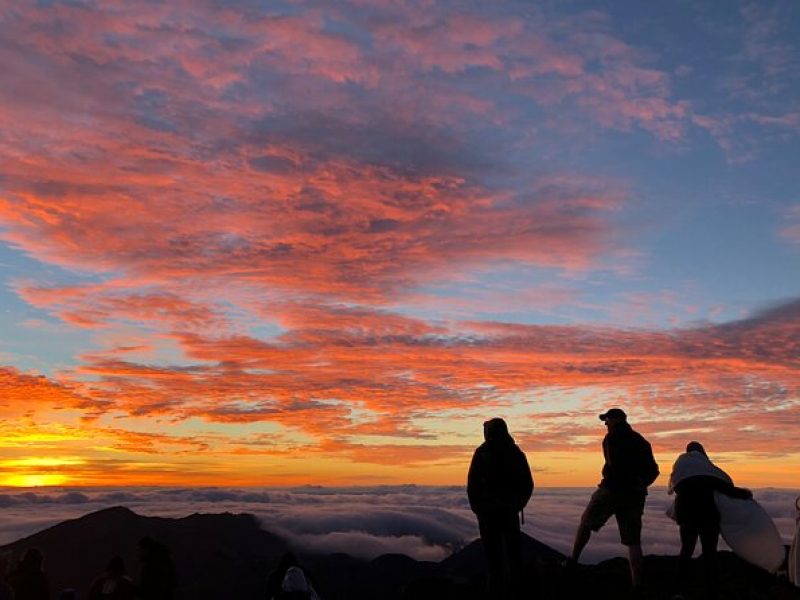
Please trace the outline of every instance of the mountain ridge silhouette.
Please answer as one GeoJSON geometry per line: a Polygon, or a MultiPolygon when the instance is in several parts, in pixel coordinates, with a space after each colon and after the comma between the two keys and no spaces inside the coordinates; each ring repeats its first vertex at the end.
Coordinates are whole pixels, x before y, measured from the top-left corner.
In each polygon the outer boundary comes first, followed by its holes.
{"type": "MultiPolygon", "coordinates": [[[[115,506],[62,522],[0,548],[18,558],[28,547],[37,547],[45,554],[45,565],[54,595],[65,587],[79,590],[79,597],[86,597],[91,581],[102,571],[111,556],[118,554],[125,560],[129,574],[136,580],[140,569],[136,545],[143,536],[150,536],[169,546],[178,571],[179,600],[265,599],[267,576],[290,546],[287,541],[265,529],[254,515],[246,513],[197,513],[180,518],[142,516],[123,506],[115,506]]],[[[419,561],[402,554],[385,554],[367,561],[343,553],[319,554],[296,552],[302,564],[318,584],[322,599],[379,600],[430,598],[468,600],[481,598],[485,565],[480,540],[475,540],[441,561],[419,561]]],[[[523,534],[523,550],[529,598],[624,598],[627,591],[627,562],[619,557],[596,565],[581,567],[577,573],[566,574],[561,566],[563,555],[542,542],[523,534]]],[[[800,594],[728,553],[720,553],[720,573],[726,588],[742,590],[730,598],[800,598],[800,594]]],[[[648,556],[645,563],[650,584],[647,598],[672,598],[676,557],[648,556]]]]}

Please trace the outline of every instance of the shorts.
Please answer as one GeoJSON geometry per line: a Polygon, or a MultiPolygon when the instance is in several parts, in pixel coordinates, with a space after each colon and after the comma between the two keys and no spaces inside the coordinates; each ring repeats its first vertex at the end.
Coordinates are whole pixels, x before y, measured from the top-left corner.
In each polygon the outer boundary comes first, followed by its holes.
{"type": "Polygon", "coordinates": [[[644,493],[632,491],[621,492],[602,487],[594,492],[581,518],[581,524],[595,532],[602,528],[611,516],[615,515],[617,521],[621,543],[626,546],[639,545],[641,541],[642,517],[646,497],[644,493]]]}

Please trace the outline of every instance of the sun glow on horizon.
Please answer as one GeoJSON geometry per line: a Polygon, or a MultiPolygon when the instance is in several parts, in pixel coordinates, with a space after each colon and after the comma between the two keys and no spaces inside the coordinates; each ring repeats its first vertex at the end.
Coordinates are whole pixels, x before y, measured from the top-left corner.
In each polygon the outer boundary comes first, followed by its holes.
{"type": "Polygon", "coordinates": [[[5,476],[0,476],[0,485],[16,488],[31,488],[60,486],[72,482],[70,477],[62,473],[18,473],[5,476]]]}

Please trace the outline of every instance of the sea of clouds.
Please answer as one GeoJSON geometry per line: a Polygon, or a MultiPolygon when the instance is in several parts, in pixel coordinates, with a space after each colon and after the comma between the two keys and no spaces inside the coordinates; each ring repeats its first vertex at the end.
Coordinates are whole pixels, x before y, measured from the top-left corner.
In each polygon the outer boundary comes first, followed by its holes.
{"type": "MultiPolygon", "coordinates": [[[[67,519],[112,506],[124,505],[140,514],[149,516],[180,517],[194,513],[245,512],[257,515],[265,529],[284,537],[299,551],[342,552],[368,559],[387,553],[403,553],[420,560],[439,560],[478,537],[476,521],[469,508],[463,487],[432,487],[411,485],[346,488],[303,487],[299,488],[55,488],[27,490],[0,488],[0,544],[9,543],[67,519]]],[[[588,488],[538,488],[525,512],[525,532],[563,553],[569,552],[579,518],[592,491],[588,488]]],[[[679,546],[677,527],[664,514],[672,499],[663,488],[654,488],[649,495],[645,512],[643,540],[645,552],[649,554],[676,554],[679,546]]],[[[790,543],[795,531],[795,500],[798,490],[755,489],[755,497],[773,518],[786,543],[790,543]]],[[[594,562],[625,554],[613,521],[592,538],[582,560],[594,562]]]]}

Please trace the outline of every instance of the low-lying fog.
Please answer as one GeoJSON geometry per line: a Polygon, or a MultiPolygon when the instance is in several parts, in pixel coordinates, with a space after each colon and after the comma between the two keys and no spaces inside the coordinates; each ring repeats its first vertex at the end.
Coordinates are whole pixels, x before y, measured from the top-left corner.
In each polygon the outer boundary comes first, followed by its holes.
{"type": "MultiPolygon", "coordinates": [[[[142,515],[180,517],[196,512],[247,512],[256,515],[266,529],[282,536],[300,550],[324,552],[344,552],[363,558],[371,558],[384,553],[403,553],[420,560],[439,560],[478,536],[476,521],[469,508],[463,487],[383,486],[364,488],[327,488],[307,487],[286,489],[266,488],[53,488],[24,490],[0,487],[0,544],[8,543],[65,520],[111,506],[124,505],[142,515]]],[[[537,488],[525,512],[525,532],[565,554],[569,551],[577,522],[593,489],[587,488],[537,488]]],[[[679,546],[677,526],[663,514],[672,499],[663,488],[653,488],[647,500],[642,544],[647,554],[676,554],[679,546]]],[[[786,543],[790,542],[795,530],[795,501],[798,491],[765,489],[755,491],[755,497],[773,518],[786,543]]],[[[583,558],[587,563],[625,554],[613,520],[590,541],[583,558]]]]}

